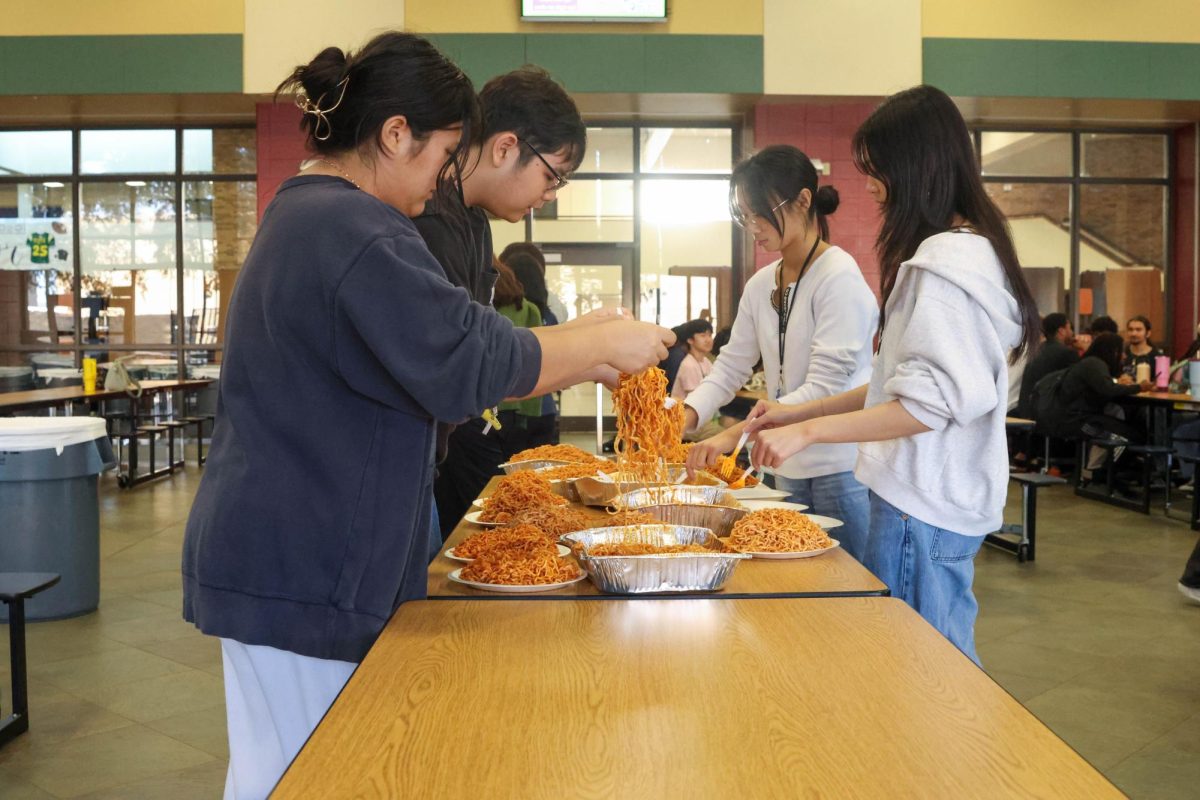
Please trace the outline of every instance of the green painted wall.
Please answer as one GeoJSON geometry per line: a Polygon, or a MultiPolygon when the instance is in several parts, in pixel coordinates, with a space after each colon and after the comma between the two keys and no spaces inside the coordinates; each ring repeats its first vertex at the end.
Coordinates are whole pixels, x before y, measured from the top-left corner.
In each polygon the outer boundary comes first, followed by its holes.
{"type": "Polygon", "coordinates": [[[1007,96],[1200,100],[1200,44],[927,38],[923,39],[923,80],[957,96],[1007,96]]]}
{"type": "Polygon", "coordinates": [[[760,36],[595,34],[436,34],[428,37],[462,67],[479,87],[490,77],[532,62],[545,68],[573,92],[761,93],[763,85],[763,40],[760,36]]]}
{"type": "Polygon", "coordinates": [[[16,95],[50,94],[175,93],[242,92],[242,38],[240,34],[198,35],[0,37],[0,94],[16,95]]]}

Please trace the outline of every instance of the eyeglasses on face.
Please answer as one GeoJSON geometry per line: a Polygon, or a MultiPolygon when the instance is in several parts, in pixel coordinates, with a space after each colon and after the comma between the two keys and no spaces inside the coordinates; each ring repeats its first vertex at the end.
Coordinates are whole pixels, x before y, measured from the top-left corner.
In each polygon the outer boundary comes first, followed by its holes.
{"type": "Polygon", "coordinates": [[[533,145],[518,136],[518,142],[526,146],[543,164],[553,177],[553,185],[546,191],[556,191],[561,189],[569,183],[568,179],[562,176],[533,145]]]}
{"type": "MultiPolygon", "coordinates": [[[[752,227],[758,227],[763,219],[754,212],[742,212],[740,204],[734,208],[732,216],[734,222],[740,227],[744,229],[752,227]]],[[[788,203],[788,200],[783,200],[770,209],[772,214],[780,208],[788,203]]]]}

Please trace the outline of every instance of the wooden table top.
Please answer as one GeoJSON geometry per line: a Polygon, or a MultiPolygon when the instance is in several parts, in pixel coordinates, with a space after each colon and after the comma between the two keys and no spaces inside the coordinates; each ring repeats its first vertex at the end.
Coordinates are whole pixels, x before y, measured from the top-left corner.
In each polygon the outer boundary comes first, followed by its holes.
{"type": "MultiPolygon", "coordinates": [[[[100,386],[93,392],[85,392],[82,386],[63,386],[43,389],[0,393],[0,410],[11,410],[19,408],[31,408],[61,405],[69,402],[102,400],[128,397],[124,390],[107,390],[100,386]]],[[[144,380],[140,382],[143,392],[152,392],[199,389],[212,383],[212,379],[191,379],[187,380],[144,380]]]]}
{"type": "Polygon", "coordinates": [[[638,603],[412,602],[401,607],[279,784],[272,798],[387,797],[657,798],[806,797],[972,797],[1119,798],[1120,792],[902,602],[888,598],[840,598],[817,601],[777,599],[638,603]]]}
{"type": "Polygon", "coordinates": [[[1193,398],[1189,393],[1149,392],[1143,392],[1132,396],[1133,399],[1150,402],[1168,403],[1195,406],[1200,406],[1200,399],[1193,398]]]}
{"type": "MultiPolygon", "coordinates": [[[[792,560],[774,560],[752,559],[740,562],[722,591],[706,595],[714,598],[879,595],[888,594],[887,586],[839,547],[821,556],[792,560]]],[[[429,568],[428,595],[431,599],[475,599],[500,600],[517,598],[532,600],[606,599],[647,599],[649,595],[613,595],[601,593],[589,579],[555,591],[517,595],[480,590],[451,581],[448,573],[465,565],[445,556],[445,550],[455,546],[469,535],[485,529],[461,520],[429,568]]],[[[601,520],[608,516],[605,509],[573,506],[593,519],[601,520]]],[[[696,597],[692,594],[653,595],[657,600],[696,597]]],[[[491,492],[499,478],[493,478],[480,496],[487,497],[491,492]]],[[[837,539],[836,528],[830,534],[837,539]]]]}

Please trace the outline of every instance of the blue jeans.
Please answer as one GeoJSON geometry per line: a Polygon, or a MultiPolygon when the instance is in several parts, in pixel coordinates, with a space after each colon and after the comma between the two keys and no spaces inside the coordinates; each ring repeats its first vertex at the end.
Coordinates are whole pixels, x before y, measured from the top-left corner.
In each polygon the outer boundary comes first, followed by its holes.
{"type": "Polygon", "coordinates": [[[841,521],[845,524],[830,533],[852,557],[861,562],[864,556],[868,535],[870,512],[867,488],[855,479],[852,472],[847,471],[805,479],[789,478],[779,475],[774,476],[775,489],[790,492],[787,501],[808,505],[812,513],[831,517],[841,521]]]}
{"type": "Polygon", "coordinates": [[[966,655],[978,664],[974,638],[974,625],[979,607],[972,591],[973,560],[983,541],[983,536],[966,536],[929,525],[901,511],[872,492],[870,498],[870,530],[863,564],[886,584],[894,596],[903,600],[966,655]]]}

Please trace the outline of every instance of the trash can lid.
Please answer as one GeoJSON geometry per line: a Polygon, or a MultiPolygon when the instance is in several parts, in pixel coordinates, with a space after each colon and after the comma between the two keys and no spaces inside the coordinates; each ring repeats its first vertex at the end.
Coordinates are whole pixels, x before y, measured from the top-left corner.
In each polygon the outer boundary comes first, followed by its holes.
{"type": "Polygon", "coordinates": [[[53,368],[43,368],[38,370],[38,376],[44,378],[70,378],[82,376],[82,369],[57,367],[53,368]]]}
{"type": "Polygon", "coordinates": [[[198,379],[219,379],[221,369],[220,365],[204,365],[200,366],[195,366],[191,368],[192,377],[198,379]]]}
{"type": "Polygon", "coordinates": [[[32,375],[33,371],[32,367],[24,366],[0,366],[0,377],[18,377],[32,375]]]}
{"type": "Polygon", "coordinates": [[[107,432],[104,419],[97,417],[14,417],[0,419],[0,452],[17,452],[53,448],[59,451],[64,447],[106,438],[107,432]]]}

